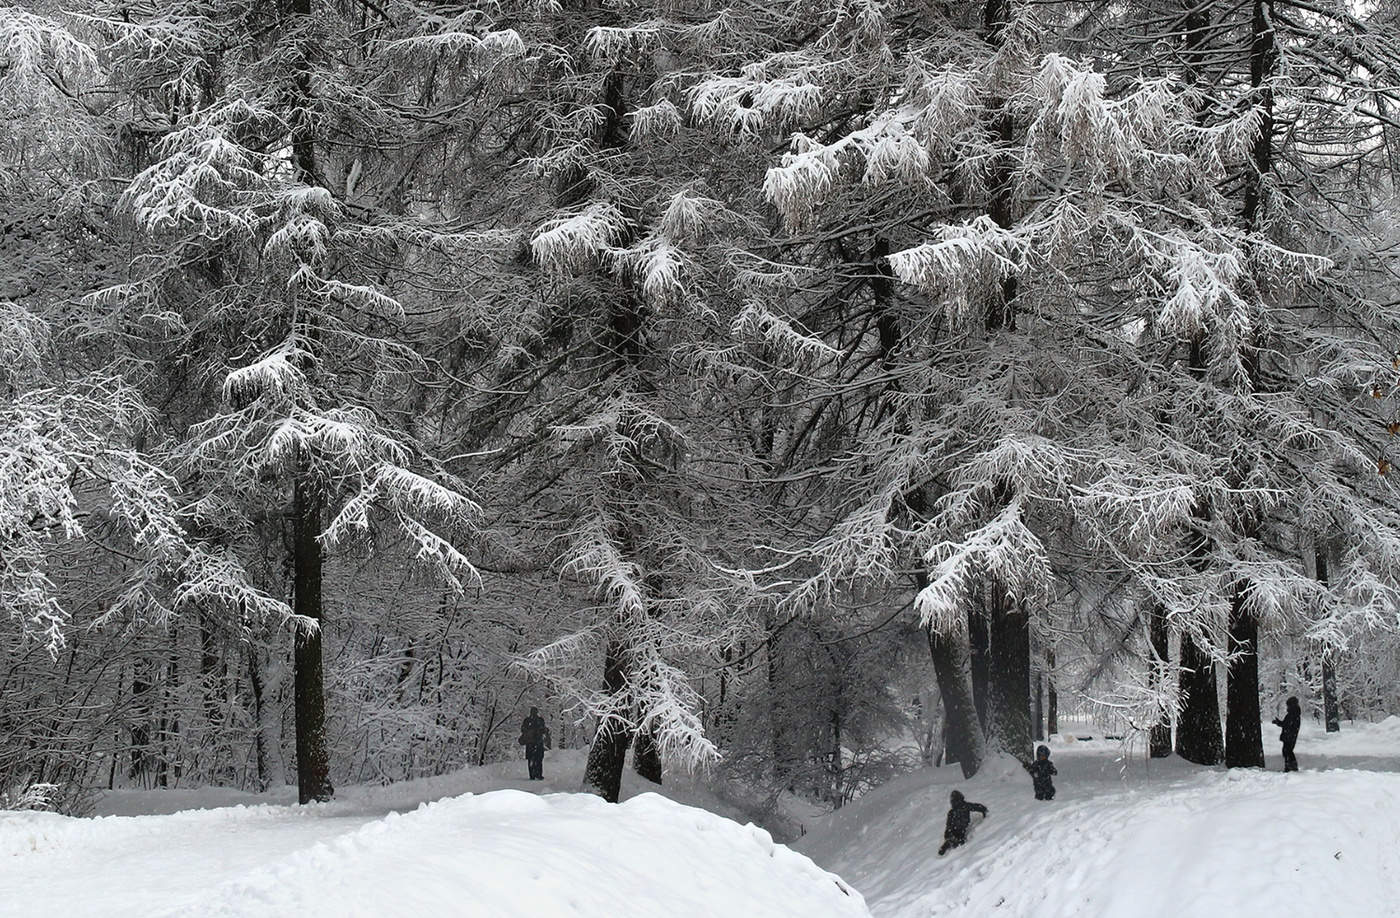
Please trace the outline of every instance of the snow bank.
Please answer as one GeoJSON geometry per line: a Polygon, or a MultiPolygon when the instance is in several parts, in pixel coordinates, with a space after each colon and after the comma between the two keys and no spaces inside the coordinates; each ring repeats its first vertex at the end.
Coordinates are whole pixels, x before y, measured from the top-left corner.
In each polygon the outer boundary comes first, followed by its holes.
{"type": "Polygon", "coordinates": [[[625,918],[629,916],[773,918],[802,915],[840,918],[870,916],[859,893],[800,854],[774,842],[766,831],[652,794],[642,794],[616,806],[584,794],[537,795],[512,789],[427,802],[414,811],[365,816],[351,803],[298,807],[269,805],[188,811],[170,815],[76,819],[44,813],[0,813],[0,912],[6,915],[125,916],[337,916],[462,916],[466,918],[625,918]]]}
{"type": "Polygon", "coordinates": [[[207,900],[168,914],[213,917],[294,914],[305,916],[453,915],[498,918],[549,916],[753,916],[868,916],[860,895],[803,856],[773,842],[766,832],[648,793],[616,806],[584,794],[541,796],[506,790],[438,801],[407,814],[394,814],[212,891],[207,900]]]}
{"type": "Polygon", "coordinates": [[[1138,918],[1276,918],[1281,915],[1324,915],[1334,918],[1400,917],[1400,774],[1338,769],[1289,773],[1250,770],[1202,769],[1172,758],[1145,765],[1113,759],[1110,754],[1056,754],[1058,795],[1052,803],[1034,801],[1029,779],[998,768],[965,783],[953,769],[930,769],[887,786],[837,813],[797,846],[862,890],[874,914],[886,918],[1002,915],[1041,918],[1123,916],[1138,918]],[[969,845],[938,858],[949,789],[955,787],[992,810],[984,823],[976,819],[969,845]]]}

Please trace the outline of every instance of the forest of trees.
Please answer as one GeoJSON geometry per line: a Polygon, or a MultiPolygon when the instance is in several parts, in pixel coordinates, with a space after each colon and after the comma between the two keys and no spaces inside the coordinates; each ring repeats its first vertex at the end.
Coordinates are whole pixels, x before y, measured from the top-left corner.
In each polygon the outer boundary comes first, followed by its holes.
{"type": "Polygon", "coordinates": [[[589,746],[585,789],[616,801],[625,761],[655,781],[670,769],[711,769],[762,796],[789,790],[836,805],[911,766],[955,763],[970,777],[989,754],[1029,755],[1061,710],[1093,714],[1154,755],[1239,767],[1265,763],[1261,727],[1291,693],[1327,724],[1400,711],[1400,453],[1400,196],[1400,3],[1332,0],[1036,0],[166,0],[21,0],[0,19],[0,795],[53,784],[55,805],[77,812],[95,787],[298,784],[301,802],[331,798],[337,783],[410,779],[513,756],[520,712],[540,704],[560,746],[589,746]]]}

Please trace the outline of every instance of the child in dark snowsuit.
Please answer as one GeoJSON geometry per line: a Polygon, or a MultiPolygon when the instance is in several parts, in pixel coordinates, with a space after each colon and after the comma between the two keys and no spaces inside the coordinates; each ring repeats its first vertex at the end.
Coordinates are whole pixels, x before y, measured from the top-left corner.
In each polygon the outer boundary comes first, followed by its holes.
{"type": "Polygon", "coordinates": [[[962,794],[955,790],[950,793],[950,808],[947,815],[944,841],[938,852],[941,857],[949,850],[965,843],[972,811],[980,812],[985,818],[988,814],[988,808],[981,804],[966,801],[962,794]]]}
{"type": "Polygon", "coordinates": [[[1287,713],[1282,720],[1274,719],[1273,724],[1281,728],[1280,739],[1282,743],[1282,751],[1285,772],[1298,771],[1298,765],[1294,750],[1301,722],[1301,712],[1299,702],[1296,697],[1290,697],[1287,701],[1287,713]]]}
{"type": "Polygon", "coordinates": [[[1036,800],[1053,800],[1056,792],[1050,776],[1057,775],[1057,770],[1050,761],[1050,751],[1046,745],[1040,745],[1037,749],[1036,762],[1024,766],[1032,776],[1035,795],[1036,800]]]}

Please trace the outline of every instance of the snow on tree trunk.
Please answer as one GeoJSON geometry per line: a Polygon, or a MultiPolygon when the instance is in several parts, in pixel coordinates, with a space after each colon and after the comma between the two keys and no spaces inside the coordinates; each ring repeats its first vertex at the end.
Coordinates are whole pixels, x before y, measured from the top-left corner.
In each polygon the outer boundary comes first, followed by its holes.
{"type": "Polygon", "coordinates": [[[1214,765],[1220,763],[1223,748],[1214,664],[1209,654],[1200,650],[1190,634],[1184,632],[1181,636],[1180,659],[1180,691],[1182,695],[1181,710],[1177,724],[1176,753],[1190,762],[1203,765],[1214,765]]]}
{"type": "Polygon", "coordinates": [[[1226,674],[1227,705],[1224,756],[1227,767],[1264,767],[1259,689],[1258,622],[1246,607],[1246,585],[1239,584],[1232,600],[1228,639],[1229,661],[1226,674]]]}
{"type": "Polygon", "coordinates": [[[329,751],[326,738],[324,683],[322,653],[322,550],[317,538],[322,530],[321,503],[314,484],[299,474],[294,482],[293,517],[293,560],[295,631],[294,669],[295,695],[295,737],[299,802],[327,801],[334,795],[329,776],[329,751]]]}

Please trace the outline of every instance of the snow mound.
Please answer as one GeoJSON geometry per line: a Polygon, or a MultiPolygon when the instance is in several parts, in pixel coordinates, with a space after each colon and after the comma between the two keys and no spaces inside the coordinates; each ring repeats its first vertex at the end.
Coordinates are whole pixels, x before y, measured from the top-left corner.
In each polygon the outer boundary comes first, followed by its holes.
{"type": "Polygon", "coordinates": [[[680,918],[724,915],[783,918],[797,914],[838,918],[870,915],[861,896],[837,877],[771,839],[768,832],[648,793],[614,806],[587,794],[538,796],[512,789],[436,801],[407,814],[394,813],[249,873],[163,914],[214,918],[292,914],[314,916],[446,915],[491,918],[662,916],[680,918]]]}
{"type": "Polygon", "coordinates": [[[1002,768],[963,782],[953,769],[928,770],[884,787],[836,813],[798,847],[863,890],[873,913],[881,918],[999,915],[1050,918],[1129,916],[1136,918],[1276,918],[1280,915],[1326,915],[1332,918],[1400,916],[1400,774],[1335,769],[1287,774],[1257,770],[1202,770],[1174,758],[1127,770],[1121,759],[1056,754],[1058,795],[1052,803],[1033,800],[1029,778],[1008,776],[1002,768]],[[985,822],[975,819],[969,844],[938,858],[949,789],[955,786],[991,809],[985,822]]]}

